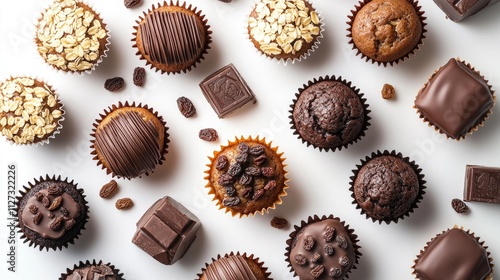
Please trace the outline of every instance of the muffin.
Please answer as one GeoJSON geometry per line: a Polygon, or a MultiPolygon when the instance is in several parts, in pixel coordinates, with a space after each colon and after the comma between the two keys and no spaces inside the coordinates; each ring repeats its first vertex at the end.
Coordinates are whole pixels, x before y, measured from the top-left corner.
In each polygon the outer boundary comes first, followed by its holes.
{"type": "Polygon", "coordinates": [[[353,170],[354,176],[351,177],[351,185],[350,190],[357,209],[361,209],[361,214],[366,214],[366,219],[371,218],[374,222],[378,221],[380,223],[384,222],[388,224],[392,222],[396,223],[401,219],[413,212],[425,193],[425,182],[421,173],[421,169],[414,162],[403,156],[395,151],[388,152],[387,150],[383,152],[377,151],[366,157],[365,160],[361,160],[361,165],[356,165],[357,169],[353,170]]]}
{"type": "Polygon", "coordinates": [[[363,0],[355,9],[349,19],[348,37],[352,38],[349,43],[353,44],[353,49],[357,49],[357,55],[359,54],[368,61],[376,62],[385,66],[402,61],[414,53],[425,37],[425,18],[417,0],[363,0]]]}
{"type": "Polygon", "coordinates": [[[435,279],[447,279],[466,280],[470,279],[481,280],[489,280],[493,279],[493,263],[487,248],[481,240],[468,230],[466,231],[456,226],[454,228],[446,230],[432,238],[420,252],[417,256],[414,265],[412,266],[413,274],[418,280],[435,279]]]}
{"type": "Polygon", "coordinates": [[[300,226],[296,226],[290,237],[286,242],[287,246],[285,255],[290,271],[301,279],[344,279],[354,268],[355,270],[361,255],[359,246],[357,236],[351,228],[338,218],[332,215],[319,217],[315,215],[309,217],[307,221],[302,221],[300,226]]]}
{"type": "Polygon", "coordinates": [[[163,163],[167,150],[169,141],[166,124],[162,117],[157,114],[154,110],[146,105],[138,105],[120,102],[118,105],[113,105],[101,115],[101,120],[95,120],[91,143],[93,159],[98,161],[96,165],[102,165],[102,169],[106,169],[107,174],[111,173],[113,177],[131,179],[152,173],[157,167],[163,163]]]}
{"type": "Polygon", "coordinates": [[[0,132],[12,143],[24,145],[49,143],[49,139],[58,134],[62,126],[61,123],[64,119],[64,112],[63,107],[57,95],[50,85],[38,79],[22,76],[10,78],[0,84],[0,132]]]}
{"type": "Polygon", "coordinates": [[[436,130],[450,138],[457,140],[465,138],[467,134],[471,134],[481,127],[490,114],[495,103],[494,91],[485,78],[469,64],[459,59],[451,58],[449,61],[432,75],[417,95],[414,103],[414,107],[421,118],[431,126],[434,126],[436,130]]]}
{"type": "Polygon", "coordinates": [[[35,42],[39,53],[46,63],[58,70],[65,72],[77,73],[81,74],[85,72],[90,73],[101,60],[105,57],[108,50],[109,40],[110,37],[105,24],[98,13],[94,11],[91,7],[83,2],[76,0],[55,0],[42,14],[37,24],[35,42]]]}
{"type": "Polygon", "coordinates": [[[21,239],[25,239],[25,242],[29,242],[29,246],[39,247],[41,251],[43,248],[56,250],[74,243],[83,230],[89,218],[88,214],[89,208],[82,189],[78,189],[76,184],[72,181],[70,182],[66,179],[62,180],[60,176],[49,177],[48,174],[45,178],[41,177],[33,183],[29,183],[24,189],[20,191],[20,196],[17,197],[17,212],[18,226],[22,233],[21,239]]]}
{"type": "Polygon", "coordinates": [[[209,157],[211,162],[207,165],[208,169],[205,178],[208,182],[206,186],[210,195],[213,195],[219,209],[224,209],[226,213],[231,212],[232,216],[239,215],[239,217],[253,215],[258,212],[263,214],[282,202],[281,197],[286,195],[287,181],[283,153],[278,153],[278,147],[272,147],[270,143],[266,143],[265,139],[253,138],[251,136],[247,138],[241,137],[229,142],[226,146],[221,146],[219,151],[215,151],[213,157],[209,157]]]}
{"type": "Polygon", "coordinates": [[[267,272],[267,267],[263,267],[264,263],[258,260],[260,258],[255,258],[253,254],[248,256],[245,252],[242,256],[239,252],[235,253],[231,252],[232,253],[226,254],[222,257],[218,254],[217,259],[212,258],[212,263],[206,263],[201,273],[197,275],[199,280],[215,280],[219,279],[230,280],[271,280],[270,276],[271,272],[267,272]]]}
{"type": "Polygon", "coordinates": [[[367,129],[370,124],[370,120],[368,107],[362,93],[348,82],[339,77],[331,76],[326,76],[309,82],[300,89],[293,101],[290,119],[291,128],[302,142],[319,149],[329,151],[341,150],[356,142],[364,136],[367,129]]]}
{"type": "Polygon", "coordinates": [[[88,259],[85,263],[81,261],[77,265],[76,263],[72,269],[68,268],[66,269],[66,273],[62,273],[58,280],[84,280],[89,279],[112,280],[124,280],[123,275],[115,266],[109,263],[104,263],[101,259],[98,263],[93,259],[91,263],[88,259]]]}
{"type": "Polygon", "coordinates": [[[150,65],[151,69],[155,69],[161,73],[174,74],[188,71],[203,59],[208,50],[212,41],[210,28],[204,15],[190,4],[187,8],[185,3],[180,6],[172,0],[168,5],[166,1],[161,5],[154,6],[140,17],[134,29],[133,47],[137,49],[137,54],[141,60],[146,60],[146,65],[150,65]]]}
{"type": "Polygon", "coordinates": [[[255,4],[248,17],[247,22],[247,32],[250,40],[258,51],[269,58],[284,62],[286,64],[289,60],[293,63],[298,60],[304,59],[311,54],[318,45],[322,37],[323,25],[318,14],[310,2],[306,0],[288,0],[284,1],[272,0],[258,0],[255,4]]]}

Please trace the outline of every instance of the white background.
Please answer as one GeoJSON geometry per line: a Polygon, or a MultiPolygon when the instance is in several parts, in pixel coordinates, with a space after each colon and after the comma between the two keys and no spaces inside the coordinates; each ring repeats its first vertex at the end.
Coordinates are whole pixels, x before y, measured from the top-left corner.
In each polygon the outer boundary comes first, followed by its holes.
{"type": "MultiPolygon", "coordinates": [[[[499,204],[467,203],[471,210],[467,215],[456,214],[449,204],[453,198],[462,196],[466,163],[499,167],[500,112],[497,105],[483,127],[462,141],[447,140],[421,121],[412,107],[415,96],[432,72],[453,57],[460,57],[480,70],[496,90],[500,89],[499,63],[500,59],[500,5],[496,5],[459,24],[446,19],[444,13],[430,0],[420,1],[427,18],[427,38],[414,57],[396,66],[384,68],[364,61],[351,49],[346,36],[347,18],[356,1],[330,0],[312,1],[325,23],[324,37],[317,51],[306,60],[285,66],[261,57],[249,42],[242,30],[252,1],[236,0],[228,4],[214,0],[188,0],[205,13],[211,27],[213,42],[205,60],[188,74],[162,75],[148,68],[146,86],[140,89],[132,84],[133,68],[146,65],[135,54],[131,43],[134,21],[154,2],[148,0],[135,9],[126,9],[121,0],[89,1],[101,14],[111,33],[111,45],[107,56],[91,75],[66,75],[51,68],[42,62],[33,45],[33,23],[48,1],[0,1],[0,80],[20,74],[42,77],[58,91],[67,113],[62,132],[47,145],[35,147],[15,146],[0,140],[0,211],[5,218],[7,214],[7,164],[16,163],[18,187],[25,185],[36,177],[55,174],[75,180],[85,191],[90,208],[90,220],[76,244],[60,251],[40,251],[18,242],[16,274],[8,272],[6,266],[7,232],[6,219],[2,217],[0,241],[1,279],[57,279],[66,268],[81,260],[101,259],[114,264],[124,273],[126,279],[192,279],[212,257],[232,251],[252,253],[264,260],[274,279],[293,279],[284,259],[285,242],[291,229],[281,230],[270,227],[269,222],[273,216],[284,216],[293,225],[312,215],[334,214],[347,222],[359,236],[363,254],[357,269],[350,274],[350,279],[413,279],[411,267],[415,257],[432,236],[455,225],[463,226],[479,235],[500,267],[499,204]],[[290,187],[284,203],[268,214],[239,219],[218,210],[205,189],[204,171],[210,155],[228,140],[241,135],[264,136],[285,153],[290,187]],[[132,180],[118,180],[120,191],[113,199],[105,200],[98,196],[99,188],[111,179],[90,156],[90,134],[94,120],[110,105],[127,100],[151,105],[167,122],[171,139],[165,163],[151,176],[132,180]],[[287,112],[297,89],[309,80],[325,75],[337,75],[349,80],[365,94],[372,118],[366,137],[353,146],[336,152],[321,152],[305,145],[291,133],[287,112]],[[427,189],[422,202],[412,215],[396,224],[380,225],[362,216],[352,203],[348,180],[356,164],[372,151],[395,149],[416,161],[424,171],[427,189]],[[164,195],[171,195],[201,219],[202,227],[196,240],[183,259],[171,266],[162,265],[131,243],[136,222],[150,205],[164,195]],[[197,86],[205,77],[228,63],[233,63],[255,93],[258,103],[245,107],[219,120],[197,86]],[[190,97],[197,109],[197,116],[188,120],[180,114],[175,101],[180,96],[190,97]],[[127,84],[122,91],[114,93],[103,90],[104,80],[117,76],[123,76],[127,84]],[[220,140],[214,144],[198,139],[198,130],[207,127],[218,129],[220,140]],[[398,98],[390,101],[382,99],[380,91],[384,83],[394,84],[398,98]],[[130,196],[135,204],[131,210],[119,211],[114,208],[115,199],[130,196]]],[[[495,269],[494,279],[500,278],[500,269],[495,269]]]]}

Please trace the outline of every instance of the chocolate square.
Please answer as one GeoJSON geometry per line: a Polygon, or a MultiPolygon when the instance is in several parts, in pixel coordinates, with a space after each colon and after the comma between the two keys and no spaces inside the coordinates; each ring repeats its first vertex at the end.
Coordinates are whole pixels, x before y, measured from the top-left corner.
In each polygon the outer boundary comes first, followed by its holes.
{"type": "Polygon", "coordinates": [[[428,122],[437,127],[448,136],[455,139],[465,136],[469,131],[480,124],[486,117],[494,103],[493,94],[484,78],[464,63],[453,58],[449,62],[438,70],[431,78],[423,89],[418,94],[415,101],[415,106],[428,122]]]}
{"type": "Polygon", "coordinates": [[[500,168],[496,167],[487,167],[483,166],[467,165],[466,168],[465,184],[464,189],[464,201],[471,201],[493,203],[500,203],[500,168]]]}
{"type": "Polygon", "coordinates": [[[482,10],[488,6],[492,5],[500,1],[500,0],[434,0],[437,6],[453,21],[458,22],[467,18],[473,15],[482,10]]]}
{"type": "Polygon", "coordinates": [[[256,101],[255,96],[234,66],[233,64],[229,64],[209,76],[199,84],[202,91],[207,100],[217,114],[219,118],[222,118],[228,114],[241,107],[247,103],[252,101],[254,104],[256,101]]]}

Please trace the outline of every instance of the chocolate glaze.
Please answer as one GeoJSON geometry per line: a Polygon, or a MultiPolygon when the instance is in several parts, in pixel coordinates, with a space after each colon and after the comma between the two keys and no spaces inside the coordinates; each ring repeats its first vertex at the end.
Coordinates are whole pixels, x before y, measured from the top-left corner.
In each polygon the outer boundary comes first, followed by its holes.
{"type": "Polygon", "coordinates": [[[207,267],[203,274],[207,280],[243,280],[241,279],[250,280],[257,280],[256,276],[252,272],[247,262],[242,256],[238,255],[234,255],[221,258],[215,261],[207,267]]]}
{"type": "Polygon", "coordinates": [[[500,203],[500,168],[496,167],[477,166],[471,165],[466,165],[466,173],[464,191],[464,201],[471,201],[493,203],[500,203]]]}
{"type": "Polygon", "coordinates": [[[500,0],[434,0],[437,6],[452,20],[458,22],[467,18],[473,15],[487,7],[496,3],[500,2],[500,0]]]}
{"type": "Polygon", "coordinates": [[[160,161],[161,157],[161,148],[158,143],[160,136],[158,131],[152,121],[145,121],[140,113],[133,111],[121,112],[112,118],[108,123],[96,131],[95,146],[109,167],[117,176],[121,176],[129,179],[137,177],[145,173],[152,172],[160,161]]]}
{"type": "Polygon", "coordinates": [[[64,279],[66,280],[92,280],[96,279],[103,280],[116,280],[117,278],[114,273],[112,268],[106,265],[101,264],[94,266],[94,265],[76,269],[64,279]]]}
{"type": "Polygon", "coordinates": [[[484,280],[492,272],[487,252],[483,246],[470,234],[458,228],[454,228],[433,239],[428,246],[415,263],[415,272],[418,279],[423,280],[445,279],[462,280],[484,280]]]}

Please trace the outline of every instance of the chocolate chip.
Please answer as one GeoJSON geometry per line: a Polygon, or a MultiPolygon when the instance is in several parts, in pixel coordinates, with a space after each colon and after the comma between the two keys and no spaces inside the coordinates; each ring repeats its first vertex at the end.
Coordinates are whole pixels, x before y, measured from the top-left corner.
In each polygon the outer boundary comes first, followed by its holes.
{"type": "Polygon", "coordinates": [[[305,237],[303,245],[303,248],[308,251],[312,250],[315,244],[315,239],[310,235],[309,235],[305,237]]]}
{"type": "Polygon", "coordinates": [[[217,170],[221,171],[227,167],[229,162],[226,156],[225,155],[221,155],[217,158],[215,166],[217,170]]]}
{"type": "Polygon", "coordinates": [[[196,109],[190,99],[189,99],[186,97],[182,96],[177,99],[177,101],[178,109],[184,117],[189,118],[195,115],[196,113],[196,109]]]}
{"type": "Polygon", "coordinates": [[[115,78],[110,78],[105,81],[104,86],[105,89],[111,92],[114,92],[119,90],[123,88],[125,84],[125,82],[123,78],[121,77],[113,77],[115,78]]]}
{"type": "Polygon", "coordinates": [[[219,139],[218,134],[216,130],[212,128],[205,128],[200,130],[198,135],[200,139],[211,142],[216,141],[219,139]]]}
{"type": "MultiPolygon", "coordinates": [[[[145,68],[141,67],[137,67],[134,69],[133,76],[133,81],[134,85],[139,86],[143,86],[145,83],[146,73],[145,68]]],[[[124,0],[127,1],[132,2],[136,2],[140,3],[142,1],[140,0],[124,0]]],[[[128,6],[127,8],[129,8],[128,6]]]]}

